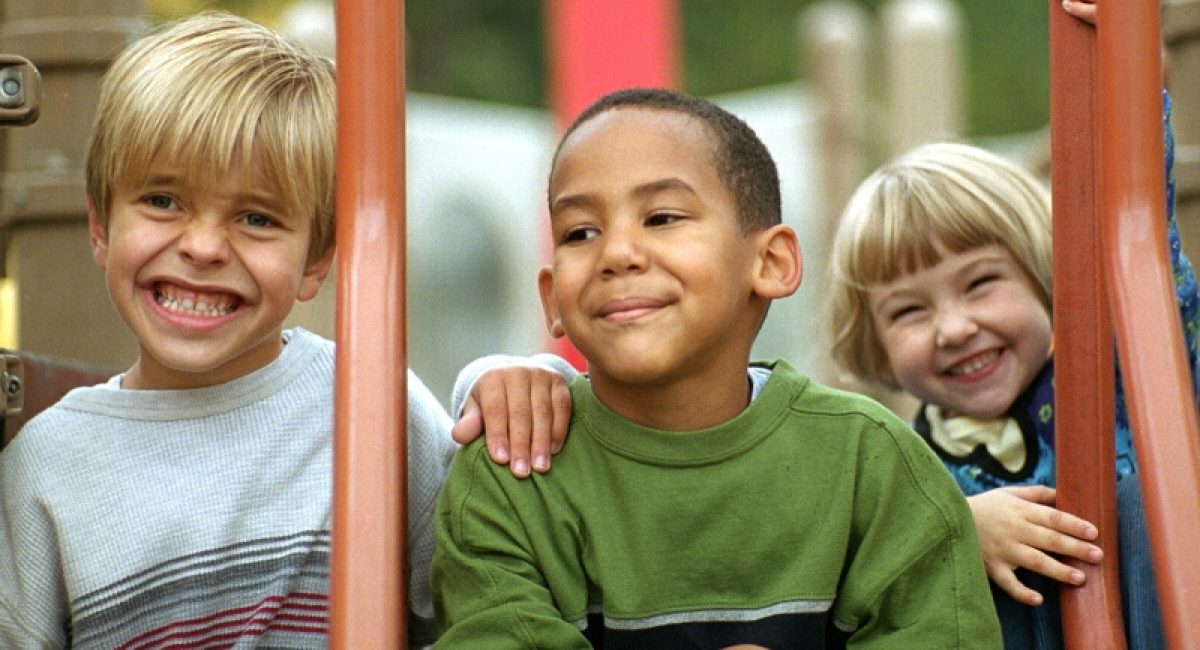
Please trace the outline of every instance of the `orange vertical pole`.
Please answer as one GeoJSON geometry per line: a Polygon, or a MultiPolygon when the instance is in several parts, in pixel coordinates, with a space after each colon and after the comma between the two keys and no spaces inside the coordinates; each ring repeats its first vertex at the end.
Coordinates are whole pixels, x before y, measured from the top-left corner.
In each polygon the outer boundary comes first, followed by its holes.
{"type": "Polygon", "coordinates": [[[405,253],[403,3],[368,0],[339,0],[336,5],[338,70],[337,233],[338,246],[336,403],[335,416],[333,531],[331,570],[331,647],[339,649],[400,648],[406,643],[406,440],[405,253]]]}
{"type": "Polygon", "coordinates": [[[1125,0],[1097,3],[1100,101],[1102,218],[1105,234],[1106,270],[1124,380],[1135,443],[1167,641],[1171,648],[1193,647],[1200,635],[1200,565],[1193,550],[1200,535],[1200,447],[1196,408],[1192,395],[1166,242],[1164,188],[1159,7],[1157,0],[1125,0]]]}
{"type": "Polygon", "coordinates": [[[1051,131],[1055,370],[1055,424],[1057,507],[1093,522],[1101,533],[1097,542],[1108,554],[1099,566],[1076,561],[1069,562],[1086,574],[1084,587],[1063,587],[1060,592],[1064,640],[1068,648],[1125,648],[1117,556],[1117,527],[1115,483],[1113,334],[1103,279],[1098,207],[1095,102],[1096,30],[1062,11],[1059,0],[1050,0],[1051,131]]]}

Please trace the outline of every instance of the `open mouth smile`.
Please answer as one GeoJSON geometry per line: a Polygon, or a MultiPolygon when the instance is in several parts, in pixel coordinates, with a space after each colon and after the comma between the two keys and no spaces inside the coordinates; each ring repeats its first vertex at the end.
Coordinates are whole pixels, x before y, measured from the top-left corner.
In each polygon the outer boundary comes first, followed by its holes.
{"type": "Polygon", "coordinates": [[[192,291],[169,283],[159,282],[153,286],[154,301],[160,306],[170,312],[187,316],[216,318],[230,314],[238,308],[242,301],[236,295],[225,293],[192,291]]]}
{"type": "Polygon", "coordinates": [[[948,368],[945,372],[952,377],[962,377],[976,373],[994,364],[1001,354],[1001,350],[993,349],[970,358],[965,361],[948,368]]]}

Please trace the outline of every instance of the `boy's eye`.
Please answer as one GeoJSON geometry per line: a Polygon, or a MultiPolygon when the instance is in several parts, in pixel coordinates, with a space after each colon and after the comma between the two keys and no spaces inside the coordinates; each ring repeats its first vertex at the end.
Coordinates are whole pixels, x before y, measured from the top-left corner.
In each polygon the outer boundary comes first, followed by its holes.
{"type": "Polygon", "coordinates": [[[645,224],[651,227],[668,225],[677,221],[681,218],[677,215],[669,213],[656,213],[651,215],[645,220],[645,224]]]}
{"type": "Polygon", "coordinates": [[[562,238],[562,243],[573,243],[586,241],[594,238],[598,235],[598,231],[594,228],[588,227],[576,227],[567,231],[562,238]]]}
{"type": "Polygon", "coordinates": [[[167,210],[173,209],[177,207],[174,199],[167,195],[161,194],[155,194],[147,196],[144,200],[147,204],[156,209],[167,210]]]}
{"type": "Polygon", "coordinates": [[[267,216],[260,213],[248,213],[242,218],[243,222],[250,226],[258,228],[263,228],[272,226],[274,224],[274,220],[267,216]]]}

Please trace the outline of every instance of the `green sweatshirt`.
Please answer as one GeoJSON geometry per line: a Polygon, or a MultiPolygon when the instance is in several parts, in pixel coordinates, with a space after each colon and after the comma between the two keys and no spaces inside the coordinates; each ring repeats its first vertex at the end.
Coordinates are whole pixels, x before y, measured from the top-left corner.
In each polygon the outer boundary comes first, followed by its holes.
{"type": "Polygon", "coordinates": [[[568,440],[550,472],[519,481],[489,459],[480,441],[459,451],[439,502],[433,580],[438,621],[444,632],[439,648],[720,648],[739,642],[777,648],[874,647],[983,648],[1000,647],[999,628],[969,510],[960,490],[930,450],[904,423],[874,401],[813,383],[780,360],[759,395],[741,414],[719,427],[687,432],[653,430],[622,419],[598,401],[584,376],[573,382],[574,413],[568,440]]]}

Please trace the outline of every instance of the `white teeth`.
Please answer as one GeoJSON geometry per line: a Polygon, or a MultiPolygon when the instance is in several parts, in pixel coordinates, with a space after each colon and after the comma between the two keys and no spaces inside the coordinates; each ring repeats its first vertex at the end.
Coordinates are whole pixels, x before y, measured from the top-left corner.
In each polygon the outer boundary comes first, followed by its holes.
{"type": "Polygon", "coordinates": [[[962,376],[976,372],[986,367],[995,361],[1000,352],[994,350],[986,354],[977,357],[968,362],[950,369],[948,373],[954,376],[962,376]]]}
{"type": "Polygon", "coordinates": [[[155,299],[158,304],[169,311],[209,317],[217,317],[225,315],[233,311],[232,303],[224,305],[210,305],[203,300],[193,301],[190,297],[182,300],[168,296],[161,292],[155,291],[155,299]]]}

